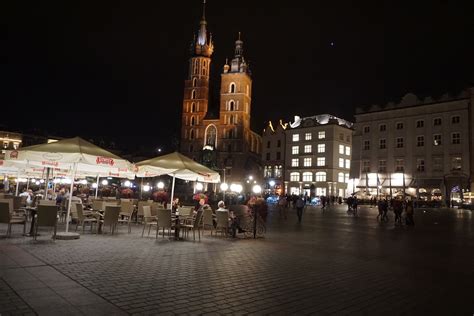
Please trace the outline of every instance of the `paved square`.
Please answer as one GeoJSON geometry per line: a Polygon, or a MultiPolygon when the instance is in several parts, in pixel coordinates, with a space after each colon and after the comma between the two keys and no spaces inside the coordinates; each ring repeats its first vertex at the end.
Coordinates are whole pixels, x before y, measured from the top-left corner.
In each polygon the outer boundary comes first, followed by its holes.
{"type": "MultiPolygon", "coordinates": [[[[38,314],[43,315],[87,315],[216,314],[368,314],[372,315],[387,314],[457,314],[472,315],[474,308],[474,221],[471,211],[451,210],[416,210],[416,227],[394,227],[393,214],[389,223],[376,222],[376,209],[362,207],[357,218],[348,215],[342,205],[323,212],[319,209],[311,208],[305,211],[302,224],[298,224],[295,212],[291,209],[288,220],[280,220],[276,211],[270,213],[267,225],[267,233],[264,239],[230,239],[209,236],[208,231],[200,242],[187,241],[171,241],[166,238],[141,238],[141,228],[138,224],[129,235],[125,226],[119,228],[118,235],[92,235],[87,232],[79,240],[52,242],[48,231],[43,231],[37,242],[27,237],[21,237],[21,229],[16,226],[11,239],[0,239],[0,315],[38,314]]],[[[0,226],[2,234],[7,227],[0,226]]]]}

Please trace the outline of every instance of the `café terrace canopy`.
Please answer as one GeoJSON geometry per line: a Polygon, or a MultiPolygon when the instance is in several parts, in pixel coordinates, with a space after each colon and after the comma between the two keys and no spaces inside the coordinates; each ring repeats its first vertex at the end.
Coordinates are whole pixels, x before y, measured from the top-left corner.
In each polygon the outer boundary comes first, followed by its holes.
{"type": "Polygon", "coordinates": [[[220,182],[220,176],[218,172],[212,170],[177,152],[157,157],[137,163],[136,166],[138,169],[137,174],[136,172],[137,177],[153,177],[166,174],[183,180],[216,183],[220,182]]]}

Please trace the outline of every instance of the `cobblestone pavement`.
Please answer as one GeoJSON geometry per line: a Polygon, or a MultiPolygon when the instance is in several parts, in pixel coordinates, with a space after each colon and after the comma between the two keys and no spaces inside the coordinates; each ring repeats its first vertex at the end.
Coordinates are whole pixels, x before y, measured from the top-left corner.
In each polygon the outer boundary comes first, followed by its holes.
{"type": "MultiPolygon", "coordinates": [[[[277,212],[270,212],[264,239],[231,239],[210,236],[208,231],[200,241],[172,241],[167,238],[140,237],[141,229],[137,224],[129,236],[126,227],[120,227],[117,235],[94,235],[87,232],[77,241],[51,241],[49,233],[44,230],[36,243],[27,237],[21,237],[21,228],[16,227],[12,238],[0,240],[0,315],[35,312],[41,315],[196,314],[324,314],[367,314],[371,315],[428,314],[444,315],[449,314],[472,315],[474,311],[474,220],[471,211],[449,210],[416,210],[416,227],[394,227],[393,218],[387,223],[378,223],[375,218],[377,210],[362,206],[357,218],[348,215],[342,205],[323,212],[319,209],[311,208],[305,211],[302,224],[298,224],[295,212],[290,209],[288,221],[280,219],[277,212]]],[[[2,234],[7,228],[0,226],[2,234]]]]}

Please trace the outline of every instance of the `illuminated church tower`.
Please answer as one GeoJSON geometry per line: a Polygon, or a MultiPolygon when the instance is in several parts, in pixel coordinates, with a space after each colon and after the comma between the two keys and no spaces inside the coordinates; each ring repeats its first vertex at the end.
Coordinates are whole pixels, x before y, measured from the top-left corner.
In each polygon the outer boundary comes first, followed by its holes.
{"type": "Polygon", "coordinates": [[[226,169],[226,183],[241,183],[250,176],[257,177],[261,174],[260,167],[261,136],[250,130],[252,81],[248,64],[243,55],[243,44],[240,33],[235,43],[235,49],[234,56],[230,62],[225,64],[221,76],[219,116],[215,117],[208,111],[209,99],[209,81],[211,57],[214,48],[212,40],[206,29],[207,23],[203,12],[198,35],[193,41],[190,62],[189,75],[185,83],[182,119],[181,144],[181,152],[186,155],[216,170],[226,169]]]}

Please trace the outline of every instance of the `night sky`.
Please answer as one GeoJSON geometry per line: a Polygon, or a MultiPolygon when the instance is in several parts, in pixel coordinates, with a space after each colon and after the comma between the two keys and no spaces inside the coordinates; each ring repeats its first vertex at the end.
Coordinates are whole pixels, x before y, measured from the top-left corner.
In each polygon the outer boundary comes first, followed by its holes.
{"type": "MultiPolygon", "coordinates": [[[[1,37],[1,103],[0,129],[18,130],[62,136],[79,136],[115,142],[117,146],[131,153],[142,147],[150,151],[160,146],[166,151],[172,150],[173,139],[179,138],[180,119],[184,80],[187,75],[189,44],[198,28],[201,14],[201,0],[173,1],[2,1],[0,17],[6,26],[6,36],[1,37]]],[[[250,63],[253,76],[252,125],[260,133],[266,120],[329,113],[351,120],[355,107],[398,101],[406,92],[414,92],[420,96],[439,96],[447,92],[455,93],[474,84],[474,1],[430,1],[423,5],[418,1],[405,5],[380,1],[240,1],[208,0],[206,14],[215,45],[212,68],[212,94],[218,98],[220,73],[226,57],[232,57],[234,42],[240,30],[244,41],[244,55],[250,63]]]]}

